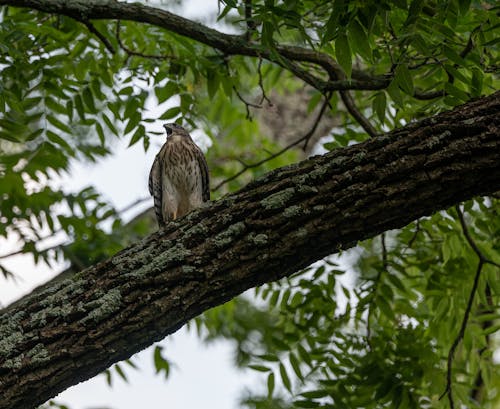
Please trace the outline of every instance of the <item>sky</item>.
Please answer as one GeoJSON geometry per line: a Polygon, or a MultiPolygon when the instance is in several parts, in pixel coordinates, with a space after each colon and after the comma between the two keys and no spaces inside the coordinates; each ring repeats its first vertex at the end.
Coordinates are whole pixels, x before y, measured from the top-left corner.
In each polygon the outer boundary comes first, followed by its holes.
{"type": "MultiPolygon", "coordinates": [[[[233,365],[234,347],[227,341],[216,341],[208,345],[201,342],[195,333],[183,328],[162,341],[164,356],[173,362],[170,377],[166,381],[162,374],[155,374],[152,346],[131,358],[139,370],[122,365],[128,377],[128,384],[115,373],[112,377],[114,386],[109,387],[103,374],[88,381],[72,387],[54,398],[58,404],[66,404],[71,409],[135,409],[139,408],[158,409],[196,409],[203,408],[234,409],[245,388],[255,386],[256,378],[253,372],[236,370],[233,365]]],[[[141,143],[128,148],[128,137],[116,144],[113,155],[92,166],[73,164],[71,174],[60,181],[70,191],[75,191],[92,184],[118,209],[125,207],[139,198],[148,197],[147,181],[151,164],[163,140],[152,141],[150,149],[145,153],[141,143]]],[[[15,282],[11,280],[0,280],[0,303],[4,306],[28,293],[39,284],[47,281],[63,269],[63,265],[52,268],[42,264],[35,265],[31,256],[16,256],[5,261],[6,267],[20,274],[21,278],[15,282]]],[[[217,10],[217,0],[190,0],[182,10],[171,10],[189,18],[196,18],[217,10]]],[[[0,255],[18,249],[18,244],[12,241],[0,241],[0,255]]],[[[193,132],[193,138],[203,148],[207,148],[210,142],[199,132],[193,132]]],[[[152,205],[152,199],[125,216],[129,218],[152,205]]],[[[159,121],[153,124],[155,130],[162,129],[159,121]]],[[[156,107],[150,106],[153,112],[156,107]]]]}

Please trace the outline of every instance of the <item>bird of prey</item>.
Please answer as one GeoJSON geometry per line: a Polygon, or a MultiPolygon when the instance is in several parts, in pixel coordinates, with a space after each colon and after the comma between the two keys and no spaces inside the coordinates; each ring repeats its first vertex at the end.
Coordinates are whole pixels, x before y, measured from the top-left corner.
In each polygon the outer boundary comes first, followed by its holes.
{"type": "Polygon", "coordinates": [[[154,200],[154,207],[159,226],[163,226],[169,221],[183,216],[210,199],[208,166],[204,155],[200,149],[193,141],[188,132],[181,126],[175,123],[164,124],[167,135],[167,139],[154,160],[149,176],[149,191],[154,200]]]}

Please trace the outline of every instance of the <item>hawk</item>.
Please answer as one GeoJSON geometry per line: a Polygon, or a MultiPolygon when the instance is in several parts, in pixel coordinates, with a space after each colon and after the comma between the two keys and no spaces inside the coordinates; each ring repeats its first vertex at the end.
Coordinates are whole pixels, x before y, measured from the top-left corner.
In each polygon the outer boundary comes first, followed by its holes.
{"type": "Polygon", "coordinates": [[[208,166],[202,151],[193,141],[188,132],[181,126],[175,123],[164,124],[167,135],[167,139],[154,160],[149,176],[149,191],[154,200],[154,207],[159,226],[163,226],[169,221],[183,216],[210,199],[208,166]]]}

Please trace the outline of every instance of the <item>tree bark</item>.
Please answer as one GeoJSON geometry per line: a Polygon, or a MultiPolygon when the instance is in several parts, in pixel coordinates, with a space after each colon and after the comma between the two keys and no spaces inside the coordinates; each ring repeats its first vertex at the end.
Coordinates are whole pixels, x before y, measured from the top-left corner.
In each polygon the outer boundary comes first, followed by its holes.
{"type": "Polygon", "coordinates": [[[289,275],[315,261],[389,229],[402,227],[413,220],[477,195],[488,195],[500,189],[500,92],[365,142],[274,171],[248,185],[240,191],[191,213],[109,259],[26,297],[0,314],[0,409],[24,409],[36,407],[70,386],[94,376],[115,362],[126,358],[175,331],[190,319],[210,308],[223,303],[252,287],[289,275]]]}

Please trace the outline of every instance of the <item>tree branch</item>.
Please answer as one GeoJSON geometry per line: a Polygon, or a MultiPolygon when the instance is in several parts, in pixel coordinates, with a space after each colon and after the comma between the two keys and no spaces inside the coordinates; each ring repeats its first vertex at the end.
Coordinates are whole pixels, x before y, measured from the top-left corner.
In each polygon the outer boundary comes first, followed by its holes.
{"type": "Polygon", "coordinates": [[[89,32],[93,33],[104,45],[108,51],[112,54],[115,54],[115,50],[113,46],[110,42],[103,34],[99,32],[91,22],[87,20],[81,20],[82,23],[88,28],[89,32]]]}
{"type": "MultiPolygon", "coordinates": [[[[280,150],[257,162],[249,164],[245,164],[242,169],[230,177],[223,180],[216,185],[211,191],[216,191],[224,185],[237,178],[249,170],[258,167],[267,162],[281,155],[292,148],[304,142],[303,151],[307,148],[308,143],[310,139],[313,135],[316,130],[327,107],[329,103],[329,97],[326,97],[324,102],[317,117],[314,122],[312,128],[304,135],[289,144],[280,150]]],[[[247,106],[247,113],[249,113],[248,104],[244,100],[240,98],[247,106]]]]}
{"type": "Polygon", "coordinates": [[[276,170],[249,184],[239,192],[204,206],[106,260],[64,280],[54,281],[3,310],[0,319],[0,409],[31,409],[72,385],[96,375],[115,362],[122,360],[175,331],[192,318],[212,307],[224,303],[249,288],[287,276],[319,259],[390,229],[399,228],[418,218],[477,195],[488,195],[500,189],[500,91],[492,95],[367,141],[276,170]]]}
{"type": "MultiPolygon", "coordinates": [[[[338,64],[327,54],[301,47],[286,45],[278,45],[276,49],[278,56],[268,50],[262,50],[259,44],[248,42],[245,35],[233,35],[227,34],[161,9],[138,3],[120,2],[113,0],[0,0],[0,5],[6,5],[30,8],[49,13],[64,14],[79,21],[83,19],[87,21],[92,19],[125,20],[139,22],[154,25],[222,51],[227,56],[238,55],[262,58],[273,62],[292,72],[298,77],[323,93],[328,91],[351,90],[378,90],[386,88],[391,82],[392,74],[374,77],[363,71],[354,69],[350,80],[326,80],[312,74],[309,69],[300,67],[297,63],[308,62],[323,68],[328,73],[336,72],[338,74],[343,71],[338,64]]],[[[340,74],[333,78],[342,78],[340,74]]]]}
{"type": "Polygon", "coordinates": [[[358,110],[352,97],[348,91],[340,91],[341,98],[347,110],[361,126],[370,137],[374,137],[377,135],[377,131],[365,116],[358,110]]]}
{"type": "Polygon", "coordinates": [[[454,355],[457,348],[464,336],[472,308],[473,303],[478,286],[480,277],[484,264],[491,264],[500,268],[500,264],[497,263],[488,259],[479,248],[471,236],[462,211],[458,203],[455,208],[464,235],[471,248],[478,257],[478,264],[472,288],[470,292],[468,301],[462,322],[459,332],[452,345],[449,352],[447,362],[447,378],[445,391],[443,393],[440,397],[440,399],[447,394],[450,406],[450,409],[454,409],[454,402],[452,390],[452,371],[454,355]]]}

